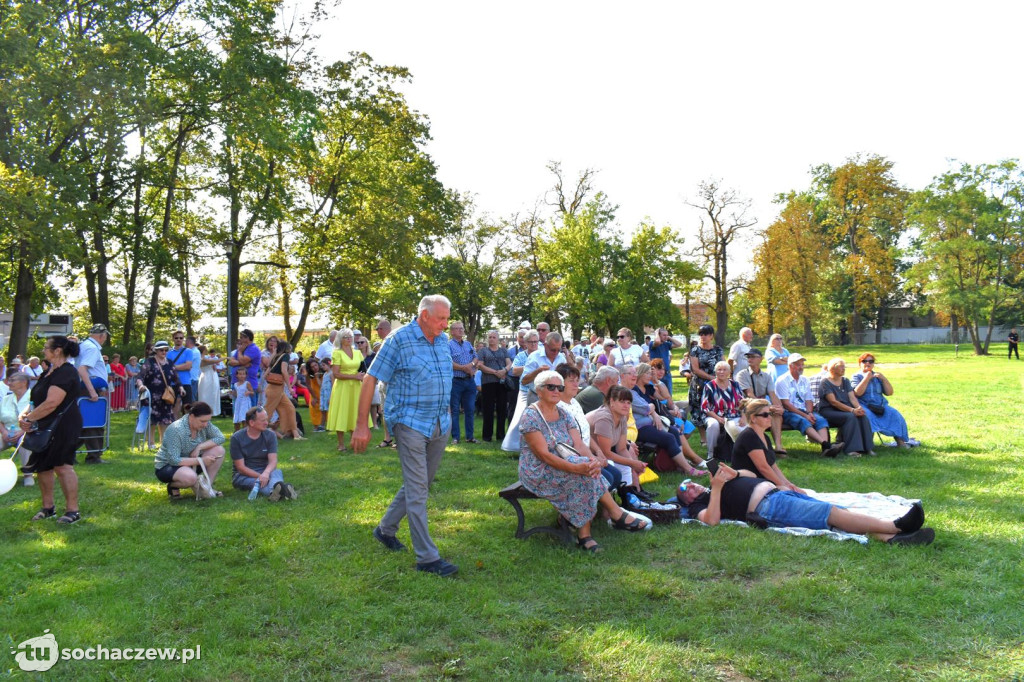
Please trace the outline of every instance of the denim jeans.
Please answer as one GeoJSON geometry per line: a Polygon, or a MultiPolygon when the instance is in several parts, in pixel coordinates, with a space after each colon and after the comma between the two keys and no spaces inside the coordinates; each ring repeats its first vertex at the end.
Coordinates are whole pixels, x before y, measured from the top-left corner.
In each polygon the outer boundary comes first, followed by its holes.
{"type": "Polygon", "coordinates": [[[453,377],[450,405],[452,420],[452,438],[457,440],[461,438],[459,417],[460,405],[465,414],[465,439],[473,439],[475,407],[477,389],[473,378],[463,378],[453,377]]]}
{"type": "MultiPolygon", "coordinates": [[[[249,477],[236,472],[232,475],[232,486],[247,492],[251,490],[256,483],[258,479],[253,477],[249,477]]],[[[276,468],[270,473],[268,483],[260,489],[260,494],[264,496],[269,496],[273,491],[274,485],[279,482],[283,482],[283,475],[280,469],[276,468]]],[[[257,469],[261,474],[264,469],[257,469]]]]}

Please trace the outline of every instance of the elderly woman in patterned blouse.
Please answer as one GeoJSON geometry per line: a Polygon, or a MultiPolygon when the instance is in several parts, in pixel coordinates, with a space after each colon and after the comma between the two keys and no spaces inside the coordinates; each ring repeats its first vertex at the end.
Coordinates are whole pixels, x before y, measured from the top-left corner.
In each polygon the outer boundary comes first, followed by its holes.
{"type": "Polygon", "coordinates": [[[526,489],[551,502],[568,523],[578,529],[578,546],[594,554],[602,549],[591,536],[591,524],[599,506],[604,509],[616,529],[638,531],[648,528],[647,522],[632,516],[618,506],[611,497],[601,471],[606,462],[601,458],[591,455],[589,449],[584,447],[576,420],[560,403],[565,387],[563,378],[557,371],[545,370],[536,377],[534,385],[539,400],[525,409],[519,424],[521,439],[519,477],[526,489]],[[580,454],[564,458],[558,454],[557,443],[569,444],[580,454]]]}
{"type": "Polygon", "coordinates": [[[725,430],[735,442],[740,430],[740,403],[743,399],[743,393],[738,383],[731,378],[731,368],[727,361],[720,361],[714,367],[715,379],[704,386],[702,397],[701,408],[707,418],[707,444],[709,457],[715,456],[715,450],[720,433],[725,430]]]}

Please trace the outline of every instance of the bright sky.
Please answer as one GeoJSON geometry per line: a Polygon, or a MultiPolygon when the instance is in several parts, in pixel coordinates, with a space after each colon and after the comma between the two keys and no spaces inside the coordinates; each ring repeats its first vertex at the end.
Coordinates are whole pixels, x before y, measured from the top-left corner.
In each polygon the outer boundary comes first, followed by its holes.
{"type": "Polygon", "coordinates": [[[838,165],[857,152],[882,154],[894,162],[898,180],[916,190],[947,169],[949,157],[976,164],[1023,157],[1020,28],[1024,23],[1024,2],[757,2],[455,1],[343,0],[330,23],[321,25],[321,57],[343,59],[349,50],[366,51],[378,62],[409,67],[415,80],[405,93],[413,106],[430,117],[434,139],[429,148],[446,186],[477,195],[477,207],[498,218],[528,208],[552,185],[546,162],[559,159],[568,177],[589,166],[600,170],[595,185],[619,205],[618,222],[627,230],[648,216],[692,236],[696,230],[696,215],[684,205],[702,179],[715,177],[754,201],[753,213],[765,227],[778,211],[771,202],[776,193],[809,186],[808,168],[824,162],[838,165]]]}

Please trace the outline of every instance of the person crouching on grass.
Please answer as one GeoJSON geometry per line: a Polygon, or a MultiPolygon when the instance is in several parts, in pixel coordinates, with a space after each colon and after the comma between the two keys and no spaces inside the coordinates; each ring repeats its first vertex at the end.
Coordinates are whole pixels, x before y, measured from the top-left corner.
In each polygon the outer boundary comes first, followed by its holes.
{"type": "Polygon", "coordinates": [[[779,489],[770,481],[757,477],[748,470],[737,471],[721,463],[711,478],[711,490],[690,481],[685,481],[676,495],[689,517],[711,526],[718,525],[722,518],[750,522],[761,527],[799,527],[811,529],[835,529],[850,533],[869,535],[889,544],[900,545],[928,545],[935,539],[934,529],[923,527],[924,511],[920,503],[915,503],[907,513],[894,521],[886,521],[862,514],[789,490],[779,489]]]}
{"type": "Polygon", "coordinates": [[[297,499],[297,493],[291,484],[284,482],[283,474],[278,467],[278,441],[276,433],[268,428],[269,418],[267,410],[259,405],[248,410],[245,416],[246,428],[235,432],[230,439],[230,452],[234,470],[232,481],[233,487],[250,492],[258,481],[260,488],[260,494],[275,502],[281,499],[297,499]]]}

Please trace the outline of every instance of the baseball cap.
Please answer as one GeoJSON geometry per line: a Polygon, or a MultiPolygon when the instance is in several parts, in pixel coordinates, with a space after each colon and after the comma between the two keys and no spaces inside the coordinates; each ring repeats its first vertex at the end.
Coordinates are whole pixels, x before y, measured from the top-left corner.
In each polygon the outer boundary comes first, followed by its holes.
{"type": "Polygon", "coordinates": [[[762,352],[756,348],[752,348],[744,354],[746,357],[750,357],[754,356],[759,357],[763,357],[762,352]]]}
{"type": "Polygon", "coordinates": [[[788,358],[788,364],[792,364],[796,362],[801,360],[805,360],[805,357],[798,353],[792,353],[788,358]]]}
{"type": "Polygon", "coordinates": [[[92,326],[89,331],[89,334],[98,334],[103,333],[109,335],[110,333],[108,329],[105,325],[101,323],[97,323],[92,326]]]}

